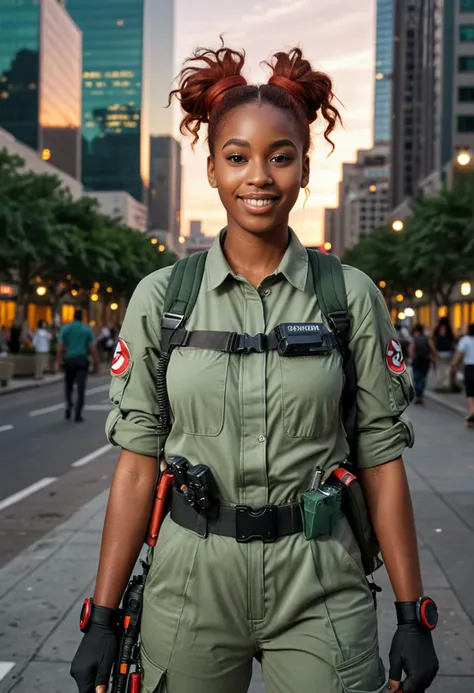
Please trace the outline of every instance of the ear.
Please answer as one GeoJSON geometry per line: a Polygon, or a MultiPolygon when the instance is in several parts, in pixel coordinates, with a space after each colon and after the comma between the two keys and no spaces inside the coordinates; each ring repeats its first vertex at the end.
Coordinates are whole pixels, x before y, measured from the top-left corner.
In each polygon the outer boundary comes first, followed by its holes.
{"type": "Polygon", "coordinates": [[[207,163],[207,167],[208,179],[209,183],[212,188],[217,188],[217,182],[215,176],[215,163],[211,156],[208,156],[207,163]]]}
{"type": "Polygon", "coordinates": [[[303,164],[302,176],[301,183],[301,188],[306,188],[309,182],[310,172],[310,161],[309,157],[305,157],[303,164]]]}

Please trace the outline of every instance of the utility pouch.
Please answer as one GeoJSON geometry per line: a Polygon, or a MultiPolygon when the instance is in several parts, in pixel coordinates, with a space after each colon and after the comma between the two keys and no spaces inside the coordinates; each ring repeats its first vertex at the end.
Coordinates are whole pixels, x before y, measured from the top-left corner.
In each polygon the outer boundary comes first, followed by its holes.
{"type": "Polygon", "coordinates": [[[303,523],[303,534],[307,540],[314,539],[329,534],[336,525],[341,516],[342,486],[338,483],[326,483],[316,490],[310,490],[303,493],[301,501],[301,508],[303,523]]]}
{"type": "Polygon", "coordinates": [[[369,575],[383,564],[379,556],[379,546],[373,529],[363,491],[359,481],[355,479],[349,485],[344,487],[342,498],[342,510],[348,521],[360,550],[364,570],[366,575],[369,575]]]}

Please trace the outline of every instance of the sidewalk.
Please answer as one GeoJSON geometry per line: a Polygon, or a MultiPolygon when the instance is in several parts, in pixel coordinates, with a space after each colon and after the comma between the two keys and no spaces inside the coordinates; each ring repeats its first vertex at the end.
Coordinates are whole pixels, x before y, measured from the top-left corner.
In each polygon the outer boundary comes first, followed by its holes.
{"type": "Polygon", "coordinates": [[[438,393],[434,391],[435,375],[431,369],[428,379],[428,386],[425,392],[425,398],[426,400],[435,402],[449,409],[454,412],[464,416],[466,415],[466,398],[464,392],[452,394],[450,393],[438,393]]]}
{"type": "MultiPolygon", "coordinates": [[[[69,673],[70,663],[79,641],[78,618],[83,598],[91,593],[95,579],[107,493],[103,492],[63,524],[18,556],[0,571],[0,693],[73,693],[75,688],[69,673]]],[[[474,689],[474,628],[471,618],[461,605],[452,586],[452,577],[441,566],[430,539],[435,527],[444,526],[446,535],[433,535],[449,542],[448,531],[459,532],[455,515],[441,504],[437,493],[410,464],[409,473],[417,515],[421,515],[420,553],[426,592],[438,602],[441,612],[440,623],[435,635],[441,664],[440,674],[429,693],[471,693],[474,689]]],[[[385,660],[395,626],[392,592],[383,568],[376,575],[376,580],[384,589],[378,604],[381,653],[385,660]]],[[[470,561],[469,554],[474,528],[465,533],[463,565],[469,581],[470,561]]],[[[250,693],[265,693],[258,665],[256,665],[250,693]]],[[[455,546],[458,553],[462,552],[461,546],[455,546]]]]}
{"type": "Polygon", "coordinates": [[[41,380],[33,378],[23,378],[13,379],[9,381],[8,385],[4,387],[0,387],[0,396],[22,391],[24,390],[28,390],[53,384],[63,379],[63,374],[59,373],[55,374],[48,374],[41,380]]]}

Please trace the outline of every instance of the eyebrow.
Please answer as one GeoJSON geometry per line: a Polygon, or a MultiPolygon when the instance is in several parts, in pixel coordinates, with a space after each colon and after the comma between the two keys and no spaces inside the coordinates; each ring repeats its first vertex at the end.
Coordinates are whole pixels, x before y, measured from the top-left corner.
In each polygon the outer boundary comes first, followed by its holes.
{"type": "MultiPolygon", "coordinates": [[[[222,150],[229,146],[238,146],[248,148],[251,146],[249,142],[245,140],[236,138],[231,138],[223,145],[222,150]]],[[[297,147],[291,140],[287,139],[282,139],[274,142],[270,145],[269,149],[271,150],[279,148],[279,147],[288,146],[292,148],[297,152],[297,147]]]]}

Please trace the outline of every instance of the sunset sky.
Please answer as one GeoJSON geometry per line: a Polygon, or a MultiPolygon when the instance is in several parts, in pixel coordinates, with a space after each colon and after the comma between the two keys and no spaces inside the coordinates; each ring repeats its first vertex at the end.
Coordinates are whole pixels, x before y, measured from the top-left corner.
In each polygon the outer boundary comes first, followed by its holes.
{"type": "MultiPolygon", "coordinates": [[[[335,92],[343,105],[344,129],[339,129],[333,136],[337,150],[327,159],[328,149],[321,134],[321,126],[316,123],[310,185],[311,195],[303,210],[304,194],[300,197],[290,222],[304,243],[320,243],[323,235],[323,207],[335,205],[342,161],[353,161],[356,149],[370,147],[372,142],[375,34],[375,0],[356,2],[351,0],[225,0],[176,0],[176,75],[182,62],[196,46],[218,47],[218,33],[224,33],[226,44],[247,51],[247,78],[257,83],[266,81],[266,73],[258,64],[277,51],[299,45],[316,68],[328,72],[333,79],[335,92]]],[[[215,191],[208,186],[205,167],[207,151],[200,143],[193,154],[188,139],[182,138],[183,148],[182,160],[183,170],[182,233],[188,235],[190,219],[201,219],[205,235],[214,235],[225,223],[225,215],[215,191]]],[[[174,116],[176,133],[179,121],[179,109],[175,107],[174,116]]]]}

